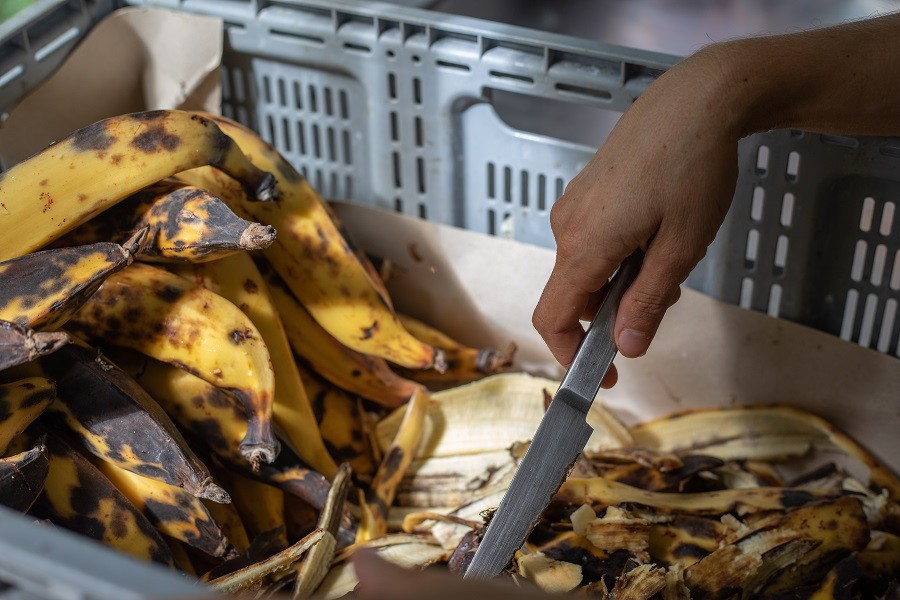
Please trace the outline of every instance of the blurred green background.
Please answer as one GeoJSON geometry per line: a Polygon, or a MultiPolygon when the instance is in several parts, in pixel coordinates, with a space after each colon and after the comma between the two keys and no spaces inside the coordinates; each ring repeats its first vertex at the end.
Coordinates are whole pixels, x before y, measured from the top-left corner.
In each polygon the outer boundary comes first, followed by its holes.
{"type": "Polygon", "coordinates": [[[20,10],[33,3],[36,0],[0,0],[0,22],[8,18],[20,10]]]}

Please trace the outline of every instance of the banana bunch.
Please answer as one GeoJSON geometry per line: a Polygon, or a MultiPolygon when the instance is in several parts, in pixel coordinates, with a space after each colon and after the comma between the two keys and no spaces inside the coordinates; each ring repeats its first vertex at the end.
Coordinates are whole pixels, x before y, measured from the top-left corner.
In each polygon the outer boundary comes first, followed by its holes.
{"type": "Polygon", "coordinates": [[[423,323],[398,315],[379,275],[315,191],[279,154],[251,131],[225,118],[180,111],[155,111],[117,116],[89,125],[0,174],[0,502],[133,555],[177,569],[224,590],[293,586],[295,597],[308,597],[320,586],[337,551],[388,532],[389,507],[413,458],[431,400],[427,386],[474,380],[511,365],[511,350],[502,355],[471,349],[423,323]],[[386,452],[376,444],[375,422],[389,409],[407,409],[409,413],[386,452]]]}

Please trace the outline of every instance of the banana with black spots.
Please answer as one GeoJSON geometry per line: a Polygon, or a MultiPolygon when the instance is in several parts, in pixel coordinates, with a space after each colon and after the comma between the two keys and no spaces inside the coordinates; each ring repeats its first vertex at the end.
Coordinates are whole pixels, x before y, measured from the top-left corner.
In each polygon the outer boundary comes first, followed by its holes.
{"type": "Polygon", "coordinates": [[[402,372],[406,377],[433,388],[440,387],[444,388],[471,382],[508,369],[513,363],[517,348],[515,342],[509,342],[504,348],[475,348],[462,343],[440,330],[420,320],[398,312],[398,317],[404,328],[418,339],[444,351],[446,368],[442,373],[435,370],[406,370],[402,372]]]}
{"type": "Polygon", "coordinates": [[[231,493],[233,505],[237,510],[246,531],[251,541],[263,535],[269,540],[270,547],[280,551],[289,546],[284,514],[285,506],[285,493],[277,488],[226,469],[221,469],[218,474],[231,493]]]}
{"type": "Polygon", "coordinates": [[[19,325],[10,321],[0,320],[0,371],[30,362],[41,356],[54,352],[71,341],[66,332],[36,332],[30,328],[19,325]]]}
{"type": "Polygon", "coordinates": [[[289,341],[295,353],[309,363],[315,371],[338,387],[389,408],[396,408],[406,403],[421,385],[395,373],[384,359],[363,354],[347,347],[321,327],[301,303],[297,301],[273,272],[266,273],[273,301],[279,312],[289,341]]]}
{"type": "Polygon", "coordinates": [[[190,494],[220,502],[228,502],[228,494],[214,483],[208,469],[193,452],[163,409],[128,375],[95,349],[74,344],[41,360],[41,366],[57,383],[59,401],[50,406],[48,414],[54,421],[76,434],[89,452],[128,471],[183,488],[190,494]]]}
{"type": "Polygon", "coordinates": [[[144,560],[151,561],[172,567],[173,559],[171,552],[163,539],[150,523],[104,475],[87,459],[57,435],[50,433],[45,441],[49,454],[49,471],[43,492],[29,511],[37,517],[49,519],[54,524],[94,539],[114,549],[127,553],[144,560]]]}
{"type": "Polygon", "coordinates": [[[204,165],[211,165],[237,180],[250,197],[260,200],[272,200],[278,196],[273,176],[254,167],[241,152],[237,145],[208,118],[178,110],[162,110],[127,114],[108,118],[87,126],[0,174],[0,229],[3,233],[0,248],[0,262],[35,251],[138,190],[179,172],[204,165]]]}
{"type": "Polygon", "coordinates": [[[269,352],[275,375],[275,392],[273,410],[275,424],[280,427],[287,441],[303,461],[330,479],[336,474],[337,466],[324,445],[279,315],[274,305],[265,280],[248,254],[241,253],[213,262],[177,266],[172,270],[180,275],[201,285],[232,302],[246,314],[257,328],[269,352]]]}
{"type": "Polygon", "coordinates": [[[228,202],[237,213],[275,227],[279,234],[274,244],[263,252],[267,258],[314,317],[329,333],[356,351],[385,359],[408,368],[444,370],[442,355],[406,331],[398,319],[383,286],[372,281],[374,270],[365,266],[332,219],[323,201],[305,179],[273,148],[252,131],[225,117],[205,115],[217,123],[241,148],[255,165],[275,174],[281,194],[279,201],[262,210],[260,205],[247,202],[242,191],[211,169],[193,170],[178,176],[185,181],[212,191],[228,202]]]}
{"type": "Polygon", "coordinates": [[[247,430],[239,451],[251,465],[273,461],[280,449],[272,431],[272,415],[275,379],[269,353],[258,330],[247,316],[231,302],[199,285],[158,267],[135,262],[130,268],[113,275],[70,321],[70,329],[92,340],[123,346],[180,367],[233,394],[244,407],[247,417],[247,430]]]}
{"type": "Polygon", "coordinates": [[[154,525],[158,532],[196,548],[214,557],[222,557],[229,548],[228,541],[222,531],[201,500],[178,487],[128,471],[103,460],[96,459],[91,461],[127,499],[154,525]]]}
{"type": "Polygon", "coordinates": [[[372,450],[363,427],[364,413],[359,400],[353,398],[343,390],[326,381],[301,361],[297,363],[306,393],[311,402],[321,435],[330,453],[335,460],[349,463],[355,476],[368,479],[373,476],[377,467],[372,450]]]}
{"type": "Polygon", "coordinates": [[[30,377],[6,384],[0,384],[0,457],[4,454],[14,438],[24,431],[30,423],[37,419],[56,398],[57,392],[56,385],[48,379],[43,377],[30,377]]]}
{"type": "Polygon", "coordinates": [[[39,444],[37,446],[8,457],[0,458],[0,504],[17,511],[24,513],[29,509],[42,492],[49,472],[49,458],[46,446],[39,444]]]}
{"type": "Polygon", "coordinates": [[[136,256],[144,262],[202,262],[220,259],[244,250],[259,250],[269,246],[275,238],[274,228],[245,220],[238,216],[221,200],[207,191],[170,180],[165,180],[141,190],[83,224],[54,243],[56,247],[72,246],[105,241],[121,242],[143,228],[149,228],[147,240],[136,256]]]}
{"type": "Polygon", "coordinates": [[[91,297],[108,277],[130,264],[146,237],[147,229],[141,229],[121,245],[110,242],[101,242],[79,246],[49,249],[32,253],[0,263],[0,318],[36,330],[50,330],[59,328],[91,297]]]}

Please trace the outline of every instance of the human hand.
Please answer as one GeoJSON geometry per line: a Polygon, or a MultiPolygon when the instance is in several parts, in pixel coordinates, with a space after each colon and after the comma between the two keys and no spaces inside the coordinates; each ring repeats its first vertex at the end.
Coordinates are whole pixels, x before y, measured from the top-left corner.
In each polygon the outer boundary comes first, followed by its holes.
{"type": "MultiPolygon", "coordinates": [[[[535,310],[532,322],[558,361],[568,367],[584,334],[580,319],[591,320],[602,297],[601,290],[623,260],[639,247],[646,252],[641,270],[620,303],[615,330],[616,343],[622,356],[633,357],[644,355],[667,309],[679,299],[680,285],[705,254],[725,216],[733,195],[737,176],[737,140],[742,136],[735,108],[719,101],[717,80],[720,71],[715,50],[698,53],[672,68],[651,85],[623,115],[610,135],[586,167],[570,183],[551,211],[550,222],[558,246],[555,266],[535,310]]],[[[616,382],[613,369],[604,381],[604,388],[616,382]]]]}

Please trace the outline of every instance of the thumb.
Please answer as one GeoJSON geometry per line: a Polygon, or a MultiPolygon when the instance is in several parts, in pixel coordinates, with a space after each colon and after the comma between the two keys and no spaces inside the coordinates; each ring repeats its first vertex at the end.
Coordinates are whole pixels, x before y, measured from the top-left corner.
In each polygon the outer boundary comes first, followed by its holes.
{"type": "Polygon", "coordinates": [[[663,255],[652,247],[648,250],[641,268],[636,278],[623,296],[619,306],[616,328],[616,340],[619,351],[625,357],[634,358],[644,355],[655,335],[667,309],[677,301],[680,296],[680,284],[689,272],[691,267],[687,265],[681,265],[669,255],[663,255]]]}

